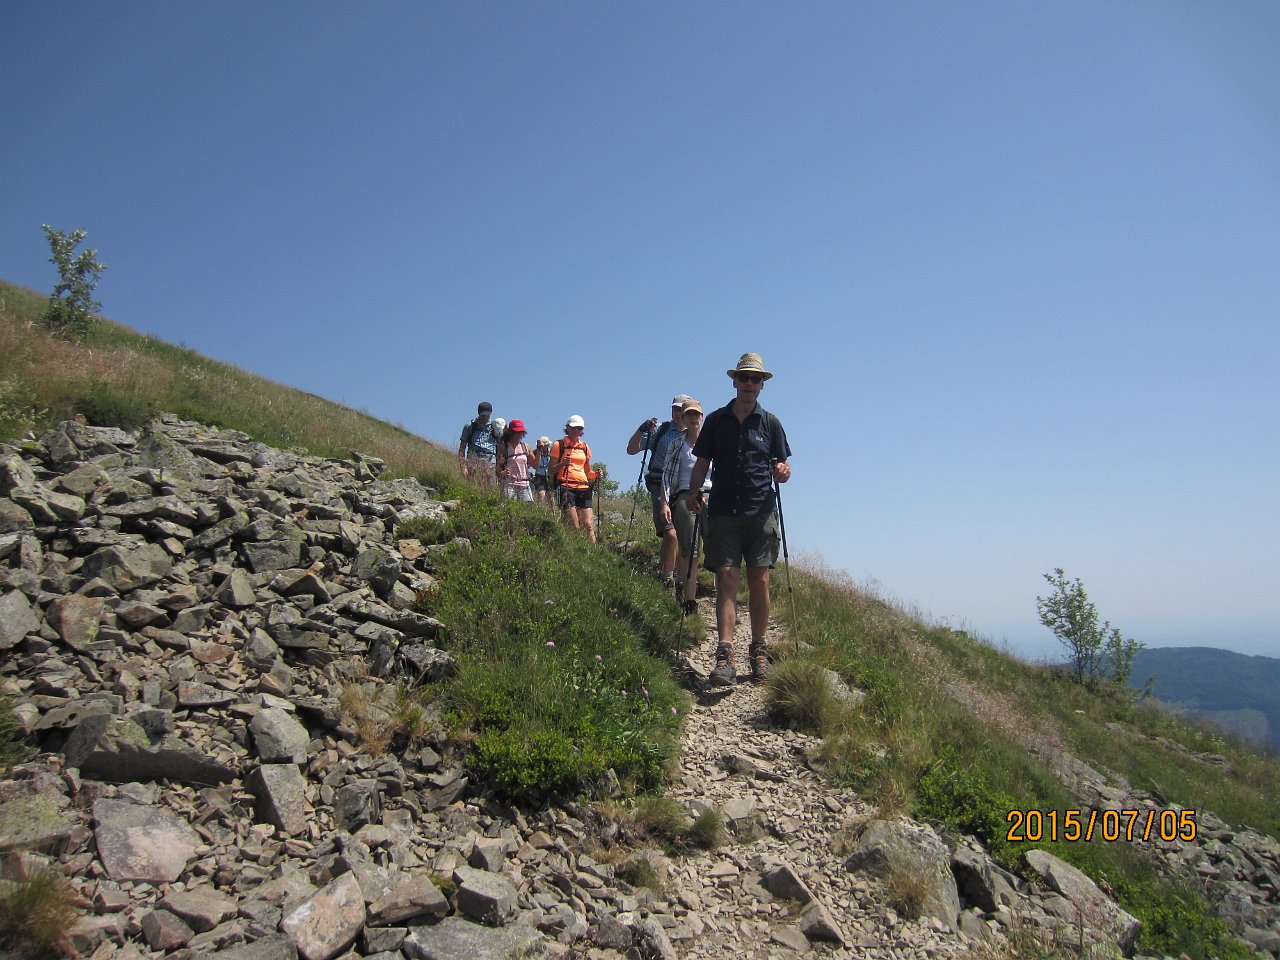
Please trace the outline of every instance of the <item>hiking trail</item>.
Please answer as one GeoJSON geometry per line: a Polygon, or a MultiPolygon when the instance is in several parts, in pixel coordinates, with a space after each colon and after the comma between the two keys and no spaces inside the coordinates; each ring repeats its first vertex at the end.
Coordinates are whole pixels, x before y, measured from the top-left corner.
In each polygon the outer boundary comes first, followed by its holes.
{"type": "MultiPolygon", "coordinates": [[[[892,959],[965,957],[975,945],[935,920],[905,921],[888,905],[880,883],[845,869],[851,825],[875,816],[875,808],[852,791],[828,781],[806,763],[806,751],[819,745],[817,737],[778,726],[769,714],[762,686],[745,679],[749,621],[743,608],[734,642],[740,683],[721,689],[694,683],[694,705],[683,728],[681,763],[669,795],[687,807],[710,806],[722,812],[729,835],[723,845],[673,862],[670,897],[689,911],[684,920],[695,936],[674,943],[678,955],[687,960],[759,960],[813,950],[826,957],[892,959]]],[[[698,600],[698,612],[708,624],[708,639],[687,654],[687,664],[703,678],[712,670],[716,645],[714,597],[698,600]]],[[[771,620],[767,638],[775,650],[785,631],[771,620]]]]}

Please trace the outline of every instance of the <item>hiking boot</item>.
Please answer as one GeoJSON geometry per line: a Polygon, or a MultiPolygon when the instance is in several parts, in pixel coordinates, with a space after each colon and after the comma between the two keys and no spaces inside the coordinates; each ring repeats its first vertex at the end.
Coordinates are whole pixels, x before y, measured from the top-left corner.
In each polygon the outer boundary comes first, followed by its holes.
{"type": "Polygon", "coordinates": [[[733,662],[733,648],[731,643],[719,643],[716,652],[715,666],[708,677],[712,685],[721,686],[734,684],[737,679],[736,671],[733,662]]]}
{"type": "Polygon", "coordinates": [[[766,679],[770,671],[770,664],[765,645],[761,644],[752,644],[749,650],[749,662],[752,679],[758,682],[766,679]]]}
{"type": "Polygon", "coordinates": [[[692,614],[696,612],[697,608],[696,600],[690,599],[683,602],[682,607],[685,614],[692,614]]]}

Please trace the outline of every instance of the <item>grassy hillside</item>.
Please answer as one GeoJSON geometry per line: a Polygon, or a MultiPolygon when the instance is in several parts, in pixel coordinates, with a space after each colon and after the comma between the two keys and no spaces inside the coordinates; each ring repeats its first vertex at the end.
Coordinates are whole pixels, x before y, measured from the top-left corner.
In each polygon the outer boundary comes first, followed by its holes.
{"type": "MultiPolygon", "coordinates": [[[[618,557],[620,530],[605,530],[604,547],[588,547],[538,509],[500,503],[462,485],[450,453],[393,425],[107,322],[83,344],[53,340],[37,324],[44,297],[0,282],[0,438],[11,439],[79,412],[96,423],[136,426],[157,409],[245,431],[269,443],[343,456],[354,450],[381,457],[396,474],[413,475],[464,500],[443,527],[404,531],[436,543],[466,535],[474,549],[450,552],[440,590],[421,602],[450,626],[463,669],[458,682],[431,692],[475,769],[505,793],[518,798],[580,789],[612,767],[633,791],[660,790],[686,700],[673,681],[679,611],[653,581],[635,573],[653,563],[652,553],[618,557]]],[[[1071,754],[1097,769],[1112,771],[1168,802],[1212,810],[1229,822],[1280,836],[1280,765],[1120,692],[1088,690],[1051,671],[1030,666],[961,631],[933,625],[828,569],[794,569],[796,623],[786,597],[776,597],[775,610],[791,634],[795,654],[780,663],[769,686],[778,713],[823,736],[822,760],[832,778],[855,786],[884,811],[909,813],[982,838],[999,860],[1016,867],[1027,845],[1006,843],[1007,813],[1015,809],[1064,810],[1076,805],[1029,741],[1071,754]],[[868,697],[854,710],[823,693],[822,669],[833,669],[868,697]],[[1207,754],[1226,755],[1228,767],[1196,759],[1207,754]]],[[[1236,955],[1200,893],[1162,879],[1126,844],[1041,844],[1104,882],[1146,924],[1142,949],[1196,957],[1236,955]]],[[[689,624],[689,639],[701,639],[701,623],[689,624]]]]}
{"type": "Polygon", "coordinates": [[[322,456],[348,456],[353,449],[382,458],[395,474],[456,478],[456,467],[449,452],[399,427],[350,408],[277,383],[104,319],[83,342],[64,341],[47,334],[38,320],[47,303],[44,295],[0,281],[0,440],[13,440],[31,428],[37,430],[82,413],[91,423],[138,427],[155,411],[167,411],[186,418],[241,430],[267,443],[284,448],[300,446],[322,456]]]}

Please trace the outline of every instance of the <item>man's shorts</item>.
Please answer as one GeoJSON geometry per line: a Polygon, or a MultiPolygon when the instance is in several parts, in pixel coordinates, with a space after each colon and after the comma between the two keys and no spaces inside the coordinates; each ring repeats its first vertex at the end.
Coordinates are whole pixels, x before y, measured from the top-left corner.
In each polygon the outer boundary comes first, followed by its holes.
{"type": "Polygon", "coordinates": [[[650,494],[652,510],[652,519],[657,533],[660,537],[668,530],[673,529],[674,524],[665,520],[663,514],[661,493],[662,489],[661,480],[656,483],[645,481],[650,494]]]}
{"type": "Polygon", "coordinates": [[[740,566],[745,559],[747,567],[773,567],[776,563],[780,548],[781,540],[776,512],[764,516],[750,517],[709,515],[704,518],[706,551],[704,566],[711,570],[740,566]]]}
{"type": "Polygon", "coordinates": [[[575,509],[590,509],[592,505],[592,488],[577,489],[561,486],[559,492],[560,506],[562,510],[575,509]]]}

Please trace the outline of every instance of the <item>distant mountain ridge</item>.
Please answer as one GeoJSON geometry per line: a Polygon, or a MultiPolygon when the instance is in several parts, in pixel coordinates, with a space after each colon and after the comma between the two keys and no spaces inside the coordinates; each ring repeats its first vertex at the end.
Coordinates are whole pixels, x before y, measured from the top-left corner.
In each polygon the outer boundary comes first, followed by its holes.
{"type": "Polygon", "coordinates": [[[1154,673],[1153,695],[1172,708],[1201,715],[1238,734],[1259,747],[1269,746],[1272,751],[1280,752],[1280,659],[1263,656],[1252,656],[1209,647],[1144,648],[1135,655],[1131,683],[1135,688],[1142,688],[1154,673]]]}

